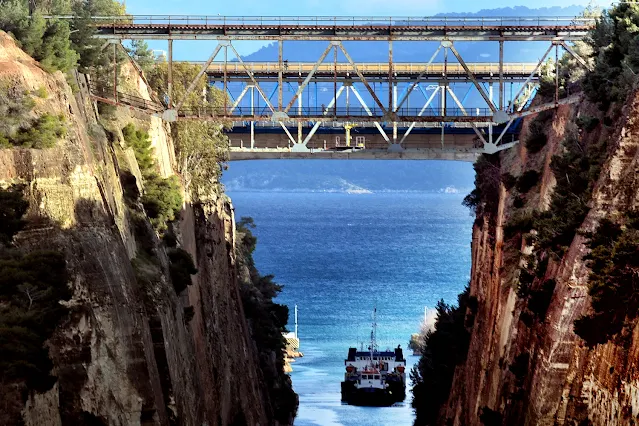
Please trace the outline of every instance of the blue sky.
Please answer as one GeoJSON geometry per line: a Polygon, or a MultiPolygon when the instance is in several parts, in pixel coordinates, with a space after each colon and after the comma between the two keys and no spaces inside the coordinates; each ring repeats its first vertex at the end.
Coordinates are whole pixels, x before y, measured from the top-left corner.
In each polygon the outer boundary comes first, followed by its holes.
{"type": "MultiPolygon", "coordinates": [[[[473,0],[231,0],[227,1],[213,0],[124,0],[128,13],[144,15],[216,15],[229,16],[403,16],[429,16],[440,13],[465,12],[473,13],[483,9],[491,9],[518,6],[510,0],[493,0],[489,2],[473,0]]],[[[174,43],[174,60],[206,60],[217,43],[200,41],[193,42],[182,41],[174,43]]],[[[587,5],[590,0],[537,0],[533,3],[523,2],[518,5],[537,8],[558,6],[587,5]]],[[[257,41],[233,42],[240,55],[246,55],[256,51],[269,42],[257,41]]],[[[158,51],[166,51],[167,42],[148,42],[151,48],[158,51]]],[[[609,4],[610,0],[594,0],[599,4],[609,4]]]]}
{"type": "MultiPolygon", "coordinates": [[[[510,0],[493,0],[489,2],[473,0],[330,0],[240,0],[226,1],[194,0],[167,0],[163,1],[141,0],[127,0],[126,4],[128,12],[136,14],[165,14],[232,15],[237,16],[250,15],[277,16],[281,15],[294,16],[329,16],[340,15],[379,16],[383,15],[398,16],[429,15],[448,12],[476,12],[482,9],[490,8],[511,7],[516,5],[510,0]]],[[[522,2],[518,5],[538,8],[543,7],[581,5],[589,4],[589,0],[537,0],[533,3],[529,2],[522,2]]],[[[606,0],[598,3],[608,3],[606,0]]]]}

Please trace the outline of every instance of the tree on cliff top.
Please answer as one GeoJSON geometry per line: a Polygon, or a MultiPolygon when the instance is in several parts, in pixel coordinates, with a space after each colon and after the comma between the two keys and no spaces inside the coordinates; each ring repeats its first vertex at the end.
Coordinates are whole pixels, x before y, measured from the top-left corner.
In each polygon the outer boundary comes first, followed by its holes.
{"type": "Polygon", "coordinates": [[[603,110],[612,102],[625,100],[628,92],[636,82],[639,71],[639,4],[635,0],[618,4],[603,13],[597,21],[596,27],[585,41],[591,46],[595,60],[595,67],[593,72],[587,74],[583,84],[584,90],[591,100],[600,104],[603,110]]]}
{"type": "MultiPolygon", "coordinates": [[[[228,158],[228,139],[223,130],[225,123],[206,121],[180,121],[172,124],[172,132],[176,150],[178,170],[184,180],[186,192],[190,195],[192,200],[199,200],[208,198],[211,194],[221,192],[221,185],[219,181],[223,164],[228,158]]],[[[173,67],[173,100],[174,104],[184,99],[183,109],[196,109],[218,108],[224,105],[224,95],[218,90],[207,85],[206,76],[202,76],[191,93],[185,97],[186,90],[198,73],[200,66],[184,63],[175,63],[173,67]]],[[[147,75],[149,83],[156,93],[162,96],[167,93],[167,63],[161,63],[151,69],[147,75]]]]}
{"type": "Polygon", "coordinates": [[[100,50],[101,42],[92,38],[95,31],[91,25],[90,15],[122,15],[125,7],[115,0],[83,0],[79,1],[57,0],[38,2],[34,11],[30,15],[29,0],[0,0],[0,29],[12,34],[24,51],[38,61],[44,69],[50,72],[58,70],[65,72],[79,64],[83,73],[95,67],[107,65],[106,57],[100,50]],[[74,15],[72,20],[44,19],[42,15],[74,15]]]}

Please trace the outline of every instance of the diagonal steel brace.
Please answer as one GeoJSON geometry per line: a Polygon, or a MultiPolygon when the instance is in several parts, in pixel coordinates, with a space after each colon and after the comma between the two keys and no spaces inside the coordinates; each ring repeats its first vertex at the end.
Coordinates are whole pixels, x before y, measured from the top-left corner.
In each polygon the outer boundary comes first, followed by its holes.
{"type": "Polygon", "coordinates": [[[485,92],[478,82],[475,77],[466,64],[452,43],[451,41],[449,48],[454,55],[462,66],[473,83],[492,111],[493,113],[497,111],[492,101],[485,92]]]}
{"type": "Polygon", "coordinates": [[[335,47],[332,43],[325,50],[318,60],[314,65],[312,69],[303,82],[299,87],[295,94],[285,109],[285,112],[289,113],[288,112],[294,103],[306,87],[315,73],[326,57],[329,53],[332,48],[335,47]]]}
{"type": "Polygon", "coordinates": [[[354,62],[341,43],[339,43],[339,46],[348,61],[352,66],[354,70],[364,85],[371,95],[374,100],[383,112],[384,116],[387,112],[383,105],[368,82],[363,75],[359,70],[354,62]]]}

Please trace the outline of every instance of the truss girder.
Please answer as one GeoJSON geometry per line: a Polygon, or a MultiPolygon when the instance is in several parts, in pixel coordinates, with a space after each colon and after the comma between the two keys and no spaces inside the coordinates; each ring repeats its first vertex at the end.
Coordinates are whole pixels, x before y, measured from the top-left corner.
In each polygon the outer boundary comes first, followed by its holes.
{"type": "Polygon", "coordinates": [[[519,40],[528,41],[575,40],[583,37],[594,25],[594,20],[583,18],[496,18],[461,19],[452,17],[396,18],[339,18],[321,17],[311,18],[271,17],[225,17],[135,16],[128,15],[124,17],[94,17],[97,38],[195,39],[217,39],[229,37],[251,40],[275,40],[283,38],[290,40],[398,40],[465,40],[478,41],[519,40]]]}
{"type": "MultiPolygon", "coordinates": [[[[466,123],[483,143],[485,152],[497,152],[518,142],[503,143],[503,139],[516,119],[578,101],[578,96],[559,100],[558,69],[555,70],[555,102],[525,109],[539,76],[540,68],[554,47],[557,69],[560,46],[585,68],[590,66],[567,42],[581,38],[587,30],[578,25],[556,26],[454,26],[437,27],[418,23],[411,26],[335,25],[324,27],[316,25],[302,26],[222,25],[223,35],[216,32],[220,29],[208,24],[203,27],[169,24],[169,33],[161,24],[145,25],[136,23],[133,16],[133,23],[118,23],[107,26],[97,26],[99,38],[112,31],[108,38],[110,44],[120,44],[119,39],[166,37],[169,41],[168,107],[175,103],[176,108],[162,111],[130,102],[133,108],[142,108],[169,121],[180,120],[242,120],[251,122],[251,135],[256,122],[268,121],[282,128],[288,139],[290,148],[304,151],[323,122],[338,122],[350,126],[368,123],[376,127],[391,151],[404,150],[403,144],[416,126],[441,127],[442,150],[446,126],[451,123],[466,123]],[[184,98],[174,103],[171,97],[172,41],[192,36],[202,39],[217,39],[218,43],[208,60],[202,64],[196,77],[187,87],[184,98]],[[507,72],[503,57],[504,41],[549,41],[550,45],[539,61],[519,72],[507,72]],[[255,64],[245,62],[234,46],[233,41],[244,39],[272,39],[278,41],[278,60],[273,69],[257,69],[255,64]],[[454,43],[463,40],[495,41],[499,43],[499,62],[494,69],[479,71],[477,65],[466,63],[454,43]],[[395,64],[393,60],[393,42],[402,40],[439,41],[439,45],[427,62],[407,71],[404,64],[395,64]],[[299,71],[289,69],[288,61],[283,60],[283,44],[284,40],[327,40],[329,44],[315,63],[299,64],[299,71]],[[375,71],[368,64],[355,62],[342,43],[348,40],[379,40],[388,43],[388,62],[375,71]],[[185,108],[185,102],[205,73],[211,81],[222,81],[225,90],[224,107],[185,108]],[[314,107],[303,105],[302,98],[310,101],[310,84],[332,83],[333,98],[327,107],[317,108],[317,93],[314,107]],[[468,94],[475,91],[486,104],[487,108],[465,105],[468,94]],[[416,87],[424,95],[420,110],[412,107],[416,87]],[[241,80],[245,85],[239,94],[230,91],[229,82],[241,80]],[[511,83],[509,112],[504,111],[506,81],[511,83]],[[271,95],[267,97],[262,85],[277,83],[271,95]],[[283,84],[288,84],[294,93],[284,101],[283,84]],[[455,92],[458,82],[469,88],[464,96],[455,92]],[[399,123],[411,123],[398,141],[399,123]],[[493,127],[497,124],[504,124],[500,133],[493,142],[493,127]],[[211,65],[223,50],[223,67],[211,65]],[[437,88],[430,95],[422,86],[426,81],[437,88]],[[362,108],[351,106],[349,96],[351,91],[362,108]],[[361,95],[357,86],[366,88],[370,105],[361,95]],[[297,125],[297,139],[288,130],[292,122],[297,125]],[[513,98],[513,81],[523,81],[513,98]],[[302,127],[313,122],[310,132],[304,137],[302,127]],[[436,64],[435,59],[444,51],[444,64],[436,64]],[[493,99],[493,84],[498,84],[498,100],[493,99]],[[337,63],[338,52],[342,52],[347,62],[337,63]],[[332,50],[333,64],[323,63],[332,50]],[[338,100],[346,90],[346,107],[338,100]],[[449,50],[459,64],[449,63],[449,50]],[[229,62],[229,48],[238,62],[229,62]],[[447,99],[453,99],[456,109],[447,105],[447,99]],[[250,108],[245,107],[250,89],[250,108]],[[515,105],[522,95],[526,99],[519,105],[515,105]],[[296,89],[290,85],[294,78],[298,84],[296,89]],[[277,91],[277,103],[270,100],[277,91]],[[254,90],[259,94],[256,108],[254,90]],[[438,106],[431,106],[439,95],[438,106]],[[260,96],[266,106],[260,105],[260,96]],[[392,128],[392,137],[386,130],[392,128]]],[[[117,75],[114,75],[113,101],[105,98],[103,94],[93,94],[95,99],[120,105],[126,105],[117,92],[117,75]]]]}

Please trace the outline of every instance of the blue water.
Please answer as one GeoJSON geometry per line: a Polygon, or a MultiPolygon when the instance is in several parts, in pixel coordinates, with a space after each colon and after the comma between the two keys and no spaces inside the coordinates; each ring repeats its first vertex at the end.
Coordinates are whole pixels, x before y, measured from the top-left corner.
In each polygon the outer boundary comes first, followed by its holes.
{"type": "MultiPolygon", "coordinates": [[[[253,233],[259,238],[254,257],[261,274],[274,274],[277,282],[285,286],[277,301],[288,305],[292,311],[296,303],[299,309],[299,335],[304,356],[293,364],[292,383],[301,400],[295,425],[395,425],[412,425],[413,418],[409,392],[405,402],[389,408],[368,408],[348,406],[340,404],[340,388],[347,349],[370,336],[371,311],[376,304],[378,312],[378,340],[383,350],[400,344],[406,349],[411,333],[418,331],[425,307],[434,307],[439,298],[453,304],[469,278],[472,217],[461,204],[463,194],[385,192],[372,194],[256,192],[230,191],[237,217],[252,216],[257,226],[253,233]]],[[[417,361],[417,357],[407,356],[409,367],[417,361]]]]}

